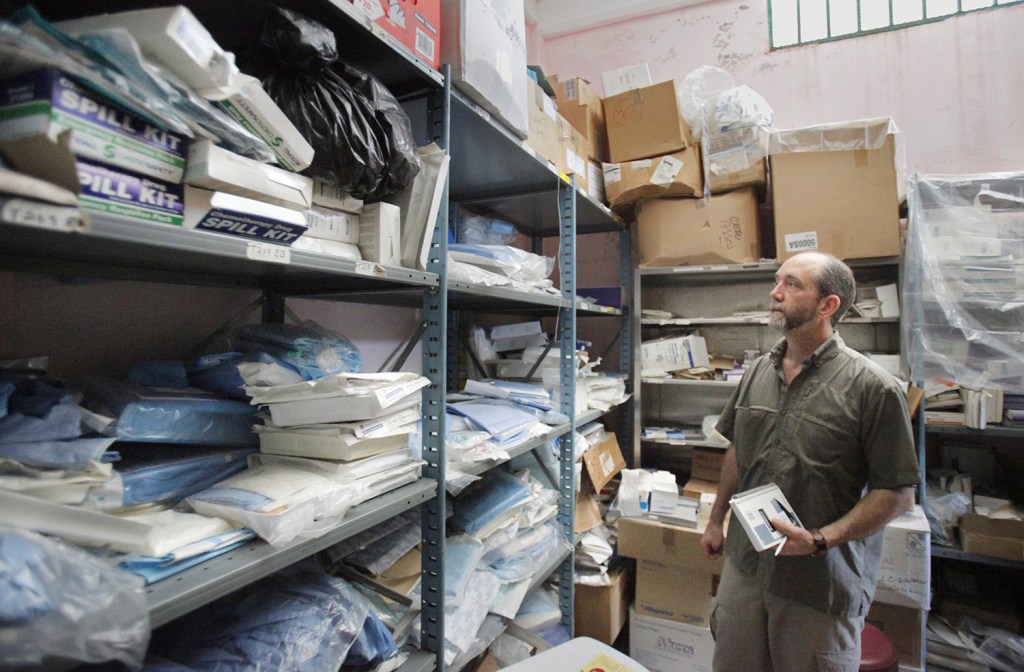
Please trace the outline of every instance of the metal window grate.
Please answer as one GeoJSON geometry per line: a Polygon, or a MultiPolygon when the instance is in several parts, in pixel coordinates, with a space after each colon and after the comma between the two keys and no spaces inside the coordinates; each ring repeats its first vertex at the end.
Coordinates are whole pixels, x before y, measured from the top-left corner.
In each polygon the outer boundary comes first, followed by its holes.
{"type": "Polygon", "coordinates": [[[1024,0],[768,0],[770,42],[772,50],[808,44],[825,42],[888,31],[937,21],[977,11],[1012,5],[1024,4],[1024,0]]]}

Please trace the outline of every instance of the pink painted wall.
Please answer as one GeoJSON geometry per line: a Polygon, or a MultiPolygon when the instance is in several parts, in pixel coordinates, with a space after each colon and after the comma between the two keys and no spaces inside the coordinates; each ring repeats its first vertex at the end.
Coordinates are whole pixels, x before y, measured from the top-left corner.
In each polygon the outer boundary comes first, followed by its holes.
{"type": "Polygon", "coordinates": [[[1024,106],[1024,5],[976,12],[935,23],[831,43],[769,51],[767,3],[744,0],[720,0],[543,40],[538,30],[532,33],[540,43],[530,49],[548,73],[587,77],[600,90],[600,72],[643,61],[649,64],[654,81],[683,77],[698,66],[711,63],[731,72],[736,84],[746,84],[765,97],[775,110],[775,126],[785,128],[867,117],[892,116],[904,132],[911,170],[926,173],[964,173],[1024,170],[1024,123],[1019,112],[1024,106]]]}

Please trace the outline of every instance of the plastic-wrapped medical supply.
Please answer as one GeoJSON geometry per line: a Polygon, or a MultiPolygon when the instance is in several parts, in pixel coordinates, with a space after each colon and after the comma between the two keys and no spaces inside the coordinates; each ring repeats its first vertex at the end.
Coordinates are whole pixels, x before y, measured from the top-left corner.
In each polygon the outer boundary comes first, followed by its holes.
{"type": "Polygon", "coordinates": [[[307,320],[299,324],[251,324],[241,326],[231,340],[235,349],[244,352],[262,352],[278,358],[299,371],[305,380],[312,380],[336,373],[357,373],[362,365],[362,357],[357,347],[345,336],[327,329],[313,321],[307,320]]]}
{"type": "Polygon", "coordinates": [[[260,61],[256,66],[267,92],[315,149],[314,160],[305,173],[333,182],[356,198],[378,200],[409,185],[419,170],[419,163],[408,117],[392,94],[371,75],[339,62],[335,35],[326,26],[280,7],[265,27],[261,38],[260,61]]]}
{"type": "Polygon", "coordinates": [[[457,242],[468,244],[495,245],[512,245],[516,237],[516,230],[513,224],[502,220],[474,215],[462,218],[459,222],[459,233],[457,242]]]}
{"type": "Polygon", "coordinates": [[[106,435],[127,441],[200,444],[207,445],[251,445],[257,442],[257,437],[251,430],[255,417],[255,409],[245,402],[220,398],[208,392],[194,388],[154,388],[93,376],[79,381],[78,385],[85,393],[84,406],[117,419],[103,431],[106,435]]]}
{"type": "Polygon", "coordinates": [[[1024,172],[965,175],[912,175],[908,195],[910,221],[903,277],[903,344],[913,381],[944,377],[969,387],[1002,387],[1006,394],[1024,394],[1024,200],[1024,172]]]}
{"type": "Polygon", "coordinates": [[[448,247],[449,255],[455,260],[476,265],[518,281],[528,282],[542,280],[550,276],[554,267],[554,258],[538,255],[506,245],[485,245],[451,244],[448,247]]]}
{"type": "Polygon", "coordinates": [[[774,119],[774,112],[772,108],[762,96],[746,85],[728,88],[707,102],[707,133],[722,133],[741,128],[758,127],[771,127],[774,119]]]}
{"type": "Polygon", "coordinates": [[[247,468],[247,456],[255,451],[256,447],[244,448],[231,447],[164,445],[142,444],[136,445],[121,443],[118,448],[122,459],[114,466],[120,476],[123,488],[122,506],[164,502],[174,504],[188,496],[211,486],[247,468]]]}
{"type": "Polygon", "coordinates": [[[271,545],[284,546],[298,539],[314,538],[320,536],[339,523],[359,493],[353,484],[340,482],[310,470],[297,467],[277,465],[257,465],[246,470],[190,497],[186,500],[196,512],[209,516],[220,517],[251,529],[271,545]]]}
{"type": "Polygon", "coordinates": [[[94,663],[120,661],[134,668],[141,665],[150,637],[150,628],[143,581],[77,548],[31,532],[0,528],[0,628],[0,669],[57,668],[60,660],[94,663]]]}
{"type": "Polygon", "coordinates": [[[368,612],[367,600],[342,579],[327,575],[314,560],[306,560],[175,621],[155,634],[151,653],[194,670],[252,670],[308,672],[337,672],[363,628],[368,612]]]}
{"type": "Polygon", "coordinates": [[[729,72],[716,66],[703,65],[690,72],[677,86],[681,113],[690,128],[694,141],[698,141],[703,133],[706,126],[706,108],[709,102],[713,100],[721,93],[734,87],[734,80],[729,72]]]}

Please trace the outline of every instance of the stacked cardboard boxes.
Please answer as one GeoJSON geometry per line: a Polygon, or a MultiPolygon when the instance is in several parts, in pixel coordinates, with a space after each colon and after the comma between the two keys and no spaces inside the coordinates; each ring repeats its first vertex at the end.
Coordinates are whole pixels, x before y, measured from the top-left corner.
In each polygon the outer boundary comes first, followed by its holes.
{"type": "Polygon", "coordinates": [[[630,617],[630,656],[653,670],[665,672],[694,672],[710,670],[714,646],[709,619],[724,560],[708,561],[699,543],[702,531],[643,519],[625,518],[619,522],[619,554],[637,559],[636,594],[630,617]],[[671,650],[659,645],[659,641],[687,641],[686,646],[671,650]]]}
{"type": "Polygon", "coordinates": [[[589,191],[589,183],[588,156],[593,152],[587,139],[561,115],[554,100],[548,96],[540,86],[531,80],[529,84],[529,133],[526,142],[538,155],[549,162],[562,173],[575,175],[577,186],[585,192],[589,191]]]}

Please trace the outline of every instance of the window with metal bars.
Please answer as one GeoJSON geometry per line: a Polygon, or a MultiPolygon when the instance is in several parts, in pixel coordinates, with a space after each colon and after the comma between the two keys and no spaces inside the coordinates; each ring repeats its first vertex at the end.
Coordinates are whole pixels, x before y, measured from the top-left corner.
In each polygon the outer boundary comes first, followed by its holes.
{"type": "Polygon", "coordinates": [[[975,11],[1024,3],[1024,0],[768,0],[770,38],[772,49],[824,42],[897,29],[932,22],[975,11]]]}

